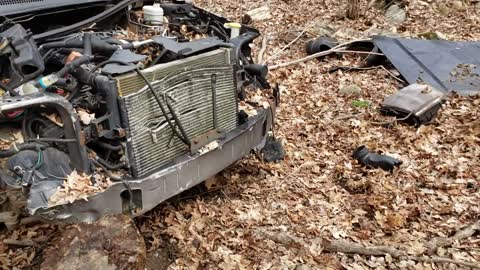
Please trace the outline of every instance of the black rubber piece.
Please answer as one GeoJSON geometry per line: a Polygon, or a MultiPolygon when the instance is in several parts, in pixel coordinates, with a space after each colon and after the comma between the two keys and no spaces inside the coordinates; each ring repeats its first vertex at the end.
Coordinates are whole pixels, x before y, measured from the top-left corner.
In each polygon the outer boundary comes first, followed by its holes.
{"type": "Polygon", "coordinates": [[[366,146],[361,146],[355,150],[352,156],[356,159],[363,165],[368,167],[378,168],[382,168],[383,170],[392,172],[395,166],[399,166],[404,163],[402,161],[389,156],[370,152],[366,146]]]}
{"type": "Polygon", "coordinates": [[[268,162],[276,162],[284,159],[285,155],[285,152],[282,144],[281,141],[277,140],[270,136],[269,138],[268,136],[266,143],[264,147],[261,151],[264,160],[268,162]]]}
{"type": "Polygon", "coordinates": [[[333,38],[327,37],[319,37],[319,38],[312,40],[308,41],[306,45],[306,51],[308,55],[312,55],[321,52],[329,50],[333,48],[339,44],[337,40],[333,38]]]}

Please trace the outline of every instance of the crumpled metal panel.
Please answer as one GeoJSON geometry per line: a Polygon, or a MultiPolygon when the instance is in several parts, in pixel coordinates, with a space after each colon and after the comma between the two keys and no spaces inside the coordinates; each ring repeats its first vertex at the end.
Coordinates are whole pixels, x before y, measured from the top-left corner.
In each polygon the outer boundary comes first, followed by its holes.
{"type": "Polygon", "coordinates": [[[423,84],[414,84],[404,88],[392,95],[385,98],[384,102],[382,104],[382,108],[387,108],[391,110],[394,110],[417,116],[423,115],[422,114],[435,106],[440,103],[445,94],[442,92],[430,86],[423,84]]]}
{"type": "Polygon", "coordinates": [[[439,40],[424,40],[386,37],[378,36],[373,39],[374,43],[395,67],[400,73],[410,84],[421,83],[426,83],[446,93],[454,91],[462,95],[471,95],[480,93],[480,42],[454,42],[439,40]]]}

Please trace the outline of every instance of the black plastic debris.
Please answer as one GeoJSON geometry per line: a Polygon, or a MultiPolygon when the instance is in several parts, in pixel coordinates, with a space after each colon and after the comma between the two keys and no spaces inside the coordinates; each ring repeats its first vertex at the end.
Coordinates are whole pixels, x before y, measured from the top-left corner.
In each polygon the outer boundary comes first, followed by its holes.
{"type": "Polygon", "coordinates": [[[462,95],[472,95],[480,93],[480,42],[453,42],[441,40],[427,40],[396,38],[377,36],[373,41],[375,45],[395,67],[399,72],[410,84],[421,83],[425,83],[445,93],[454,91],[462,95]]]}
{"type": "Polygon", "coordinates": [[[413,84],[402,89],[394,94],[387,97],[385,99],[381,105],[381,112],[387,115],[392,115],[408,123],[419,126],[422,125],[429,124],[435,117],[442,105],[445,94],[431,86],[424,84],[413,84]]]}
{"type": "MultiPolygon", "coordinates": [[[[338,45],[338,41],[336,39],[328,37],[319,37],[319,38],[311,40],[306,44],[306,51],[308,55],[312,55],[321,52],[329,50],[333,48],[338,45]]],[[[341,56],[340,52],[336,55],[341,56]]]]}
{"type": "Polygon", "coordinates": [[[364,166],[383,169],[383,170],[392,172],[394,168],[399,166],[404,163],[399,160],[389,156],[370,152],[366,146],[361,146],[355,150],[352,156],[360,162],[364,166]]]}
{"type": "Polygon", "coordinates": [[[285,154],[283,146],[280,140],[278,140],[270,136],[269,138],[268,136],[266,143],[264,147],[261,151],[264,160],[268,162],[276,162],[282,160],[285,156],[285,154]]]}

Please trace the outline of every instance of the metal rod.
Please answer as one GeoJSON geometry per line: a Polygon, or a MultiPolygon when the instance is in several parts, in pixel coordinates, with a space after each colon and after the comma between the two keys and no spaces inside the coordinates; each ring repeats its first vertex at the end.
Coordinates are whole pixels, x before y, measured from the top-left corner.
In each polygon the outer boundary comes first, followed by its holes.
{"type": "Polygon", "coordinates": [[[218,128],[217,115],[217,104],[216,100],[217,100],[216,86],[217,82],[217,78],[216,74],[212,74],[211,76],[212,92],[212,99],[213,117],[213,125],[214,129],[216,129],[218,128]]]}

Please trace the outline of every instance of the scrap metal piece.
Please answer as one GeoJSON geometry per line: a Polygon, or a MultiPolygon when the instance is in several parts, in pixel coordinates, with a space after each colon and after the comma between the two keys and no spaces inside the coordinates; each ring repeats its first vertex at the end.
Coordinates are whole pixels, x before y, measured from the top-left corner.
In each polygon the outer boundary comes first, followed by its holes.
{"type": "Polygon", "coordinates": [[[381,111],[386,114],[399,116],[407,119],[404,120],[413,120],[418,125],[429,123],[433,119],[440,108],[445,94],[437,89],[431,86],[423,84],[413,84],[402,89],[393,95],[386,97],[381,106],[381,111]]]}
{"type": "Polygon", "coordinates": [[[426,83],[445,93],[454,91],[462,95],[471,95],[480,93],[480,52],[480,42],[454,42],[439,40],[424,40],[386,37],[378,36],[373,39],[374,43],[395,67],[400,73],[410,84],[421,83],[426,83]]]}

